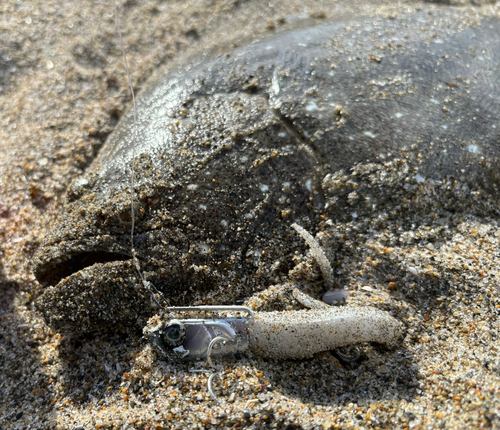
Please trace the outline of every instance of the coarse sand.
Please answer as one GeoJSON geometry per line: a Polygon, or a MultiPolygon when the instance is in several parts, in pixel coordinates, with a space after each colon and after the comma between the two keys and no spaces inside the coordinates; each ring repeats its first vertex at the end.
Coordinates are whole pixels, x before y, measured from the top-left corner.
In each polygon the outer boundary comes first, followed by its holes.
{"type": "MultiPolygon", "coordinates": [[[[393,193],[377,197],[400,205],[393,209],[408,214],[408,223],[377,209],[324,223],[318,238],[334,265],[338,283],[351,289],[348,303],[378,306],[405,323],[407,334],[401,346],[391,351],[364,344],[359,367],[343,365],[327,351],[307,360],[278,361],[247,357],[237,361],[224,359],[225,374],[214,382],[221,403],[213,402],[206,389],[208,373],[193,373],[196,364],[173,365],[158,359],[140,333],[60,336],[44,323],[32,306],[41,289],[31,272],[30,261],[63,204],[67,185],[85,170],[131,103],[110,1],[4,1],[0,6],[0,365],[0,429],[207,428],[367,429],[372,428],[500,428],[499,288],[500,240],[497,198],[461,180],[450,185],[425,182],[405,167],[405,160],[359,167],[351,176],[336,175],[327,186],[353,188],[352,203],[363,190],[362,176],[370,173],[372,182],[393,193]]],[[[251,38],[294,26],[325,22],[360,15],[388,16],[412,9],[446,7],[414,3],[371,6],[356,2],[348,5],[327,1],[159,1],[119,1],[125,46],[131,69],[133,83],[139,94],[144,82],[195,53],[238,44],[251,38]]],[[[310,254],[298,257],[295,277],[320,277],[310,254]]],[[[464,15],[499,15],[500,7],[490,3],[479,6],[462,6],[464,15]]],[[[266,303],[274,300],[272,289],[255,300],[266,303]]]]}

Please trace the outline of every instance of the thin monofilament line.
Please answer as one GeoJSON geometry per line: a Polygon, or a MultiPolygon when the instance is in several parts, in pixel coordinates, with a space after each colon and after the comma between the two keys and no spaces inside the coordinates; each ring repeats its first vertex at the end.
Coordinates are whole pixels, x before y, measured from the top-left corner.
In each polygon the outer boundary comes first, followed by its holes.
{"type": "Polygon", "coordinates": [[[135,268],[138,273],[143,285],[150,293],[152,298],[158,306],[162,307],[169,306],[169,303],[163,295],[153,284],[146,280],[140,269],[139,263],[134,246],[135,211],[134,203],[135,199],[135,141],[138,128],[137,113],[137,108],[130,70],[127,58],[120,25],[117,5],[116,0],[113,0],[114,10],[114,19],[117,32],[119,37],[119,41],[126,70],[128,83],[132,97],[133,103],[133,128],[131,145],[132,143],[132,157],[130,165],[131,174],[130,179],[130,192],[131,214],[131,228],[130,232],[131,250],[133,261],[135,268]],[[165,303],[161,304],[156,297],[156,294],[163,299],[165,303]]]}
{"type": "Polygon", "coordinates": [[[116,29],[119,37],[119,41],[126,70],[128,83],[132,97],[133,103],[133,119],[132,146],[132,157],[130,165],[131,173],[130,179],[131,221],[131,230],[130,234],[131,240],[131,250],[134,261],[136,258],[134,244],[135,213],[134,203],[135,197],[135,140],[138,127],[137,120],[137,109],[134,90],[133,88],[131,75],[126,54],[120,25],[116,0],[113,0],[114,10],[114,17],[116,29]]]}

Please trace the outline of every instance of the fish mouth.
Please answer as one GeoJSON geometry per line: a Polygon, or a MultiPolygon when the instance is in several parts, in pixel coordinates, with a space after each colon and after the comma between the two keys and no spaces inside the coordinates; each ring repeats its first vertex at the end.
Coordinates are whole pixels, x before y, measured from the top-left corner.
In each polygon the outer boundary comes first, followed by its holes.
{"type": "Polygon", "coordinates": [[[132,260],[131,254],[115,244],[111,246],[89,246],[78,241],[78,243],[62,243],[42,248],[35,258],[34,274],[36,278],[44,287],[57,285],[64,279],[71,276],[80,271],[95,265],[103,266],[107,263],[121,261],[132,260]]]}
{"type": "Polygon", "coordinates": [[[152,312],[149,305],[150,297],[148,290],[137,290],[138,281],[134,273],[134,266],[130,258],[121,254],[99,251],[94,252],[85,252],[72,256],[61,263],[45,268],[45,272],[38,275],[40,279],[56,284],[45,287],[34,303],[36,309],[50,327],[62,333],[90,332],[96,330],[120,330],[125,331],[143,325],[152,312]],[[78,268],[68,276],[60,278],[62,275],[78,268]],[[67,266],[64,270],[61,265],[67,266]]]}

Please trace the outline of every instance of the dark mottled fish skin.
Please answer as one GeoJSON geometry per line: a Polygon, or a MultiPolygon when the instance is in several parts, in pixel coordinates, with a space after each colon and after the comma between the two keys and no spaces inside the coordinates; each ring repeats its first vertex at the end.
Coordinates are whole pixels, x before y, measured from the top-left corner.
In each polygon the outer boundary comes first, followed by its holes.
{"type": "Polygon", "coordinates": [[[87,174],[69,186],[67,207],[35,258],[35,277],[47,287],[36,305],[47,321],[59,330],[77,331],[143,325],[146,318],[156,312],[148,292],[141,286],[130,260],[129,166],[135,144],[137,225],[134,245],[146,276],[173,304],[232,303],[287,278],[294,253],[306,247],[290,226],[294,221],[315,232],[321,219],[336,217],[335,209],[326,206],[321,185],[326,174],[349,169],[357,163],[407,158],[423,177],[439,180],[452,176],[469,180],[494,193],[497,188],[498,177],[500,90],[500,27],[497,19],[465,19],[457,11],[428,13],[423,11],[393,19],[363,18],[279,34],[187,68],[172,72],[142,95],[138,103],[139,129],[134,142],[131,113],[124,117],[87,174]]]}

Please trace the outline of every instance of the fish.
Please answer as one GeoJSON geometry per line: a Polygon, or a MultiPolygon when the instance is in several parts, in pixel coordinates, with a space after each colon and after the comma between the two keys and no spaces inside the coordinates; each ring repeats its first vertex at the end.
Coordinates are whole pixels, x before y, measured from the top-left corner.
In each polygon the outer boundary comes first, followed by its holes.
{"type": "Polygon", "coordinates": [[[348,172],[359,164],[404,159],[421,177],[439,181],[457,178],[470,182],[490,193],[497,192],[499,183],[500,29],[498,20],[450,9],[430,12],[424,9],[392,17],[360,17],[278,33],[205,58],[197,58],[160,78],[141,94],[137,102],[137,124],[132,112],[125,114],[88,170],[68,187],[66,205],[37,252],[32,266],[36,278],[45,288],[34,304],[49,325],[62,332],[87,332],[95,330],[128,330],[144,326],[159,307],[139,279],[132,259],[130,181],[132,162],[135,170],[134,198],[135,228],[133,243],[142,274],[173,305],[236,304],[271,285],[285,282],[294,266],[293,256],[305,248],[291,227],[296,222],[310,231],[317,232],[324,221],[343,216],[341,208],[330,203],[335,196],[325,194],[325,179],[338,172],[348,172]]]}

